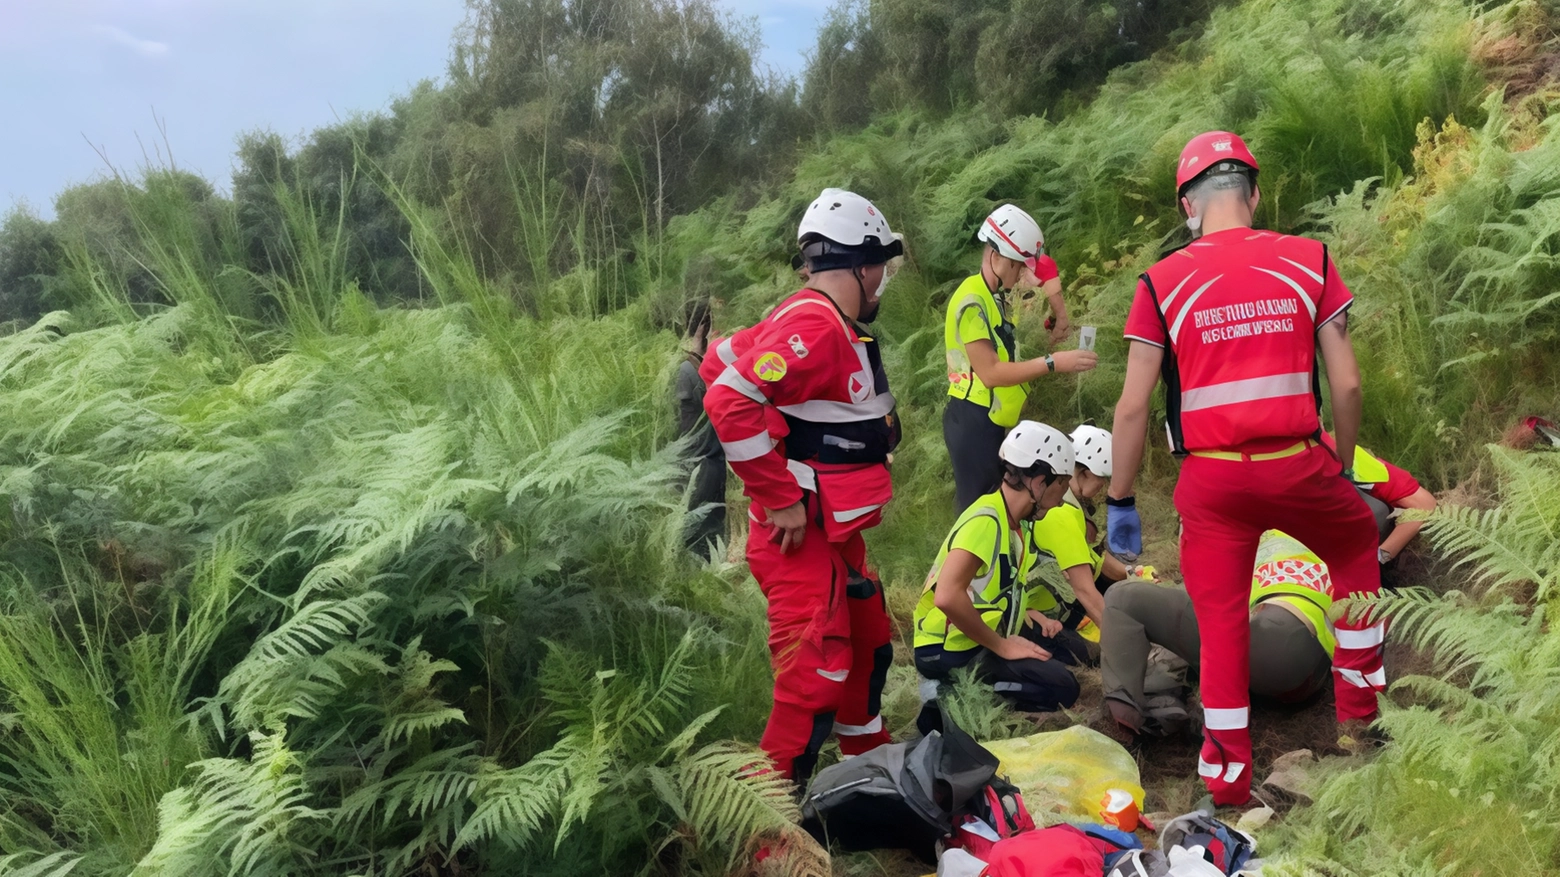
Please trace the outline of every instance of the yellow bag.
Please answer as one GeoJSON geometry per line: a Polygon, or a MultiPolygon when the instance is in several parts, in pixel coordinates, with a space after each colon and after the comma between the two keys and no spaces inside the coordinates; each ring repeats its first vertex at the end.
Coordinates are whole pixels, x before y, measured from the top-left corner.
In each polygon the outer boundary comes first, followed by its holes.
{"type": "Polygon", "coordinates": [[[1144,794],[1136,761],[1123,747],[1104,735],[1085,726],[1077,725],[1061,731],[1035,734],[1031,736],[982,744],[1001,761],[997,772],[1021,789],[1027,808],[1039,824],[1051,824],[1063,820],[1102,822],[1102,810],[1110,789],[1121,789],[1131,794],[1139,809],[1143,806],[1144,794]]]}
{"type": "Polygon", "coordinates": [[[1093,623],[1092,619],[1085,617],[1076,628],[1076,632],[1085,640],[1098,644],[1100,640],[1100,629],[1093,623]]]}

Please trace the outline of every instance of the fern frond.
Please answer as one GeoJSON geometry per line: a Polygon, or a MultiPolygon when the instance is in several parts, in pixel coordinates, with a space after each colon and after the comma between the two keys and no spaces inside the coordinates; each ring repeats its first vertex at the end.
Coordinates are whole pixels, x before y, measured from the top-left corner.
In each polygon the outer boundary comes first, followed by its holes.
{"type": "Polygon", "coordinates": [[[210,873],[213,856],[226,862],[228,875],[288,875],[312,855],[306,840],[308,829],[326,823],[326,814],[305,804],[308,797],[297,755],[287,748],[281,734],[269,735],[256,732],[249,735],[254,754],[248,762],[232,759],[211,759],[191,765],[197,776],[193,786],[168,793],[162,804],[157,842],[137,866],[135,874],[210,873]]]}
{"type": "Polygon", "coordinates": [[[698,845],[707,849],[727,851],[729,868],[748,839],[755,835],[793,825],[800,819],[800,812],[794,798],[792,783],[774,770],[768,758],[756,749],[728,743],[716,743],[703,748],[688,758],[675,764],[671,771],[678,795],[678,810],[686,814],[686,821],[698,845]]]}
{"type": "Polygon", "coordinates": [[[557,817],[571,775],[566,766],[571,753],[555,747],[517,768],[501,769],[488,765],[478,773],[474,798],[477,806],[457,835],[452,845],[454,849],[465,849],[479,842],[493,842],[511,849],[529,847],[557,817]]]}
{"type": "Polygon", "coordinates": [[[383,746],[392,746],[415,735],[429,732],[452,723],[463,723],[467,720],[464,711],[450,706],[429,691],[437,674],[459,671],[460,667],[450,660],[436,659],[421,649],[421,636],[416,636],[404,647],[397,673],[396,687],[392,702],[388,707],[382,736],[383,746]]]}
{"type": "Polygon", "coordinates": [[[81,862],[83,858],[61,851],[29,860],[29,855],[20,853],[7,855],[0,857],[0,877],[67,877],[81,862]]]}

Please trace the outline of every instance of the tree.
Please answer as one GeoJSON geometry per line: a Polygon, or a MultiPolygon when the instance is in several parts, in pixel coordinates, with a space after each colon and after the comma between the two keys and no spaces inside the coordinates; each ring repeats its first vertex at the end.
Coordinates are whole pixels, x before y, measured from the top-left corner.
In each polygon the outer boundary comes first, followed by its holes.
{"type": "Polygon", "coordinates": [[[56,272],[60,251],[53,224],[40,218],[25,204],[14,208],[0,224],[0,319],[33,321],[48,309],[46,295],[49,281],[56,272]]]}

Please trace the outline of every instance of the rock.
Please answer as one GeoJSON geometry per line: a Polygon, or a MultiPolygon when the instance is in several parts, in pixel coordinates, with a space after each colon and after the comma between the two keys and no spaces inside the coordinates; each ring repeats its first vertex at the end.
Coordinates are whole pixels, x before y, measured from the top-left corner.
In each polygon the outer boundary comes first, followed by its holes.
{"type": "Polygon", "coordinates": [[[1253,832],[1266,826],[1276,814],[1272,807],[1261,806],[1245,812],[1234,826],[1241,831],[1253,832]]]}
{"type": "Polygon", "coordinates": [[[1308,748],[1287,753],[1275,760],[1272,770],[1261,786],[1262,790],[1299,804],[1308,804],[1312,802],[1316,784],[1310,769],[1317,762],[1314,755],[1308,748]]]}

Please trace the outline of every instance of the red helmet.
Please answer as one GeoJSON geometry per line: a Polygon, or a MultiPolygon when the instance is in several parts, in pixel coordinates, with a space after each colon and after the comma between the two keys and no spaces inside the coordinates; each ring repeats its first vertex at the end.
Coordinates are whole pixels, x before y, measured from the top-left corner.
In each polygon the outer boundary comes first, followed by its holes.
{"type": "Polygon", "coordinates": [[[1205,173],[1224,163],[1236,163],[1248,167],[1253,181],[1259,169],[1258,163],[1243,140],[1238,135],[1223,131],[1212,131],[1197,136],[1191,139],[1182,151],[1178,165],[1176,179],[1178,197],[1186,190],[1187,186],[1205,173]]]}

